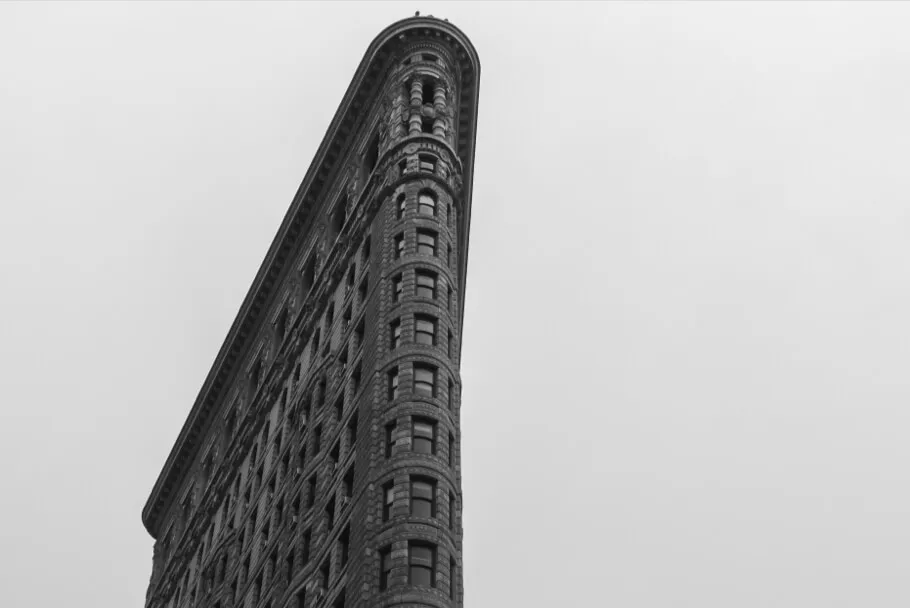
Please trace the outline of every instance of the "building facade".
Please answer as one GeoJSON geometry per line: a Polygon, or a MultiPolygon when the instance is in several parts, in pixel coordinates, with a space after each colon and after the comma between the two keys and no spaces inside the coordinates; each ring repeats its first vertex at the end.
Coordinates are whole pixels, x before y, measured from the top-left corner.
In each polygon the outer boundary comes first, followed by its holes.
{"type": "Polygon", "coordinates": [[[460,451],[460,354],[480,65],[475,50],[462,32],[444,20],[417,16],[390,25],[369,47],[224,342],[142,512],[143,523],[155,541],[147,608],[286,608],[410,606],[454,607],[463,605],[460,451]]]}

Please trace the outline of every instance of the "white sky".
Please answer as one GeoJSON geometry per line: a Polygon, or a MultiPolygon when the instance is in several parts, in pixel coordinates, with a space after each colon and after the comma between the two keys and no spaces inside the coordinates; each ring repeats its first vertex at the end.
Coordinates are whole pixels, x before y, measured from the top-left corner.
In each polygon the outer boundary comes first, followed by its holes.
{"type": "Polygon", "coordinates": [[[910,35],[910,3],[397,4],[102,4],[0,3],[0,367],[2,371],[0,577],[4,607],[141,607],[151,569],[152,541],[140,523],[140,511],[262,259],[368,44],[386,25],[417,10],[448,18],[474,40],[483,66],[463,358],[463,478],[467,606],[674,608],[902,607],[910,606],[910,441],[910,282],[910,35]]]}

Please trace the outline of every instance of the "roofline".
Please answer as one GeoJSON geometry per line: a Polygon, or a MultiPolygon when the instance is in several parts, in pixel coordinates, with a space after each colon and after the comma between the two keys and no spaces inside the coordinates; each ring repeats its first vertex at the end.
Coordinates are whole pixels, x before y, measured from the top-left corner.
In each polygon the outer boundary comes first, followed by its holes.
{"type": "Polygon", "coordinates": [[[479,92],[480,63],[475,48],[460,29],[446,21],[430,17],[411,17],[396,22],[384,29],[369,45],[286,214],[206,378],[160,473],[142,512],[142,522],[151,536],[158,538],[159,518],[166,487],[180,480],[183,464],[196,448],[195,439],[207,426],[216,399],[237,367],[261,320],[267,304],[273,295],[301,235],[305,235],[310,226],[314,211],[320,207],[320,192],[334,173],[349,133],[342,128],[355,125],[359,118],[358,97],[372,93],[377,83],[367,79],[368,75],[382,68],[385,61],[411,33],[444,35],[456,45],[456,58],[462,66],[470,69],[470,98],[466,100],[463,87],[458,87],[459,136],[455,147],[464,166],[463,191],[464,246],[459,248],[459,300],[460,322],[463,317],[476,129],[476,114],[479,92]]]}

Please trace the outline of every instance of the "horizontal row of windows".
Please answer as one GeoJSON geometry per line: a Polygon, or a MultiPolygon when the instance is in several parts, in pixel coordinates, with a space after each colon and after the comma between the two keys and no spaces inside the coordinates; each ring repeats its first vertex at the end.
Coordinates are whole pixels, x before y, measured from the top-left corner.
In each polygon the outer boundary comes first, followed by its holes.
{"type": "MultiPolygon", "coordinates": [[[[409,481],[409,513],[410,517],[427,518],[437,518],[437,481],[431,477],[421,476],[410,476],[409,481]]],[[[395,498],[395,488],[392,480],[382,486],[383,501],[382,514],[382,519],[385,523],[391,519],[395,498]]],[[[454,493],[450,492],[448,496],[448,527],[454,530],[455,522],[456,501],[454,493]]]]}
{"type": "MultiPolygon", "coordinates": [[[[437,571],[437,545],[421,541],[409,541],[407,556],[407,584],[420,587],[438,588],[437,571]]],[[[392,556],[392,546],[386,546],[379,551],[380,571],[380,590],[384,591],[392,586],[392,573],[395,565],[392,556]]],[[[456,561],[450,556],[449,565],[449,596],[454,600],[456,595],[456,561]]]]}

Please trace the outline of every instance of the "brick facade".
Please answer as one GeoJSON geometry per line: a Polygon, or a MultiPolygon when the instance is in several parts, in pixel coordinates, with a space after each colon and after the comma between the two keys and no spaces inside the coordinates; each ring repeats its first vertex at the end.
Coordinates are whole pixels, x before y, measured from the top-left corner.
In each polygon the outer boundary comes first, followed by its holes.
{"type": "Polygon", "coordinates": [[[460,453],[460,345],[470,213],[479,70],[476,53],[464,34],[443,20],[415,17],[391,25],[372,42],[251,288],[143,510],[143,523],[156,541],[146,607],[285,608],[414,606],[463,606],[460,453]]]}

